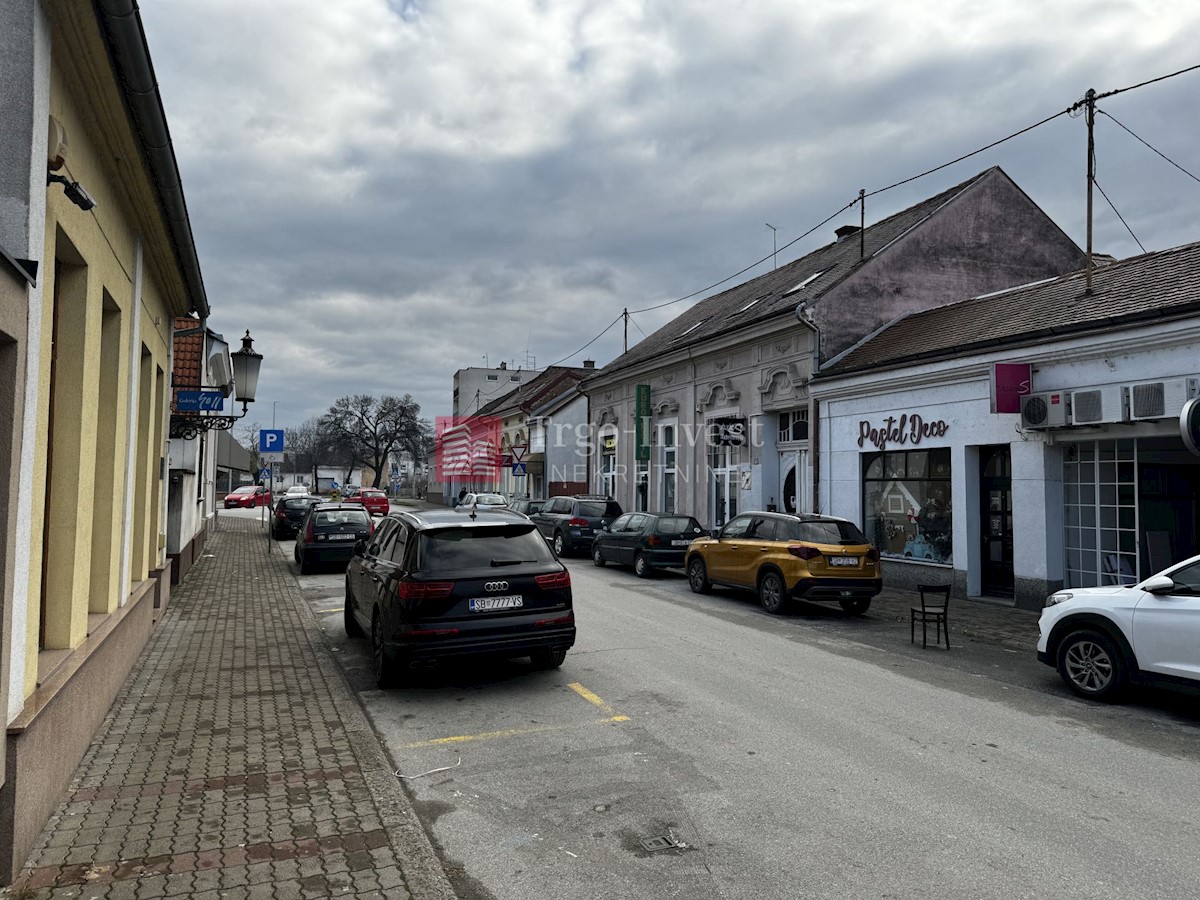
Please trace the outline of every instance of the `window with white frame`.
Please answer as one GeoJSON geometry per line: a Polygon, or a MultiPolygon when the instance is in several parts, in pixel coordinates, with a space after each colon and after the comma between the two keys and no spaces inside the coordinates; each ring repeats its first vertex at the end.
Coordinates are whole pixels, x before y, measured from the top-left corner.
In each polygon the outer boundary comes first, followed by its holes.
{"type": "Polygon", "coordinates": [[[609,431],[602,434],[600,438],[600,486],[603,493],[610,497],[615,496],[616,486],[617,435],[615,431],[609,431]]]}
{"type": "Polygon", "coordinates": [[[782,443],[787,442],[809,440],[809,429],[808,408],[779,413],[779,426],[778,441],[782,443]]]}
{"type": "Polygon", "coordinates": [[[676,510],[676,494],[677,460],[678,449],[676,439],[676,427],[675,423],[661,425],[659,430],[660,438],[660,482],[661,508],[664,513],[673,514],[676,510]]]}

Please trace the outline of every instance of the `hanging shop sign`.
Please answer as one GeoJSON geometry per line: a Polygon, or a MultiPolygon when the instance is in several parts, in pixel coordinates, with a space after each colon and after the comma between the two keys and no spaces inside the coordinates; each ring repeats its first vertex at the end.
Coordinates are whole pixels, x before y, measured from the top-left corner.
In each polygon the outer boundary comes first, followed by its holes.
{"type": "Polygon", "coordinates": [[[940,438],[947,434],[950,426],[943,420],[927,420],[919,414],[906,414],[898,416],[888,416],[879,427],[873,427],[870,421],[862,419],[859,423],[859,435],[857,443],[860,448],[868,443],[880,450],[884,450],[890,445],[918,445],[926,438],[940,438]]]}
{"type": "Polygon", "coordinates": [[[713,446],[732,446],[737,447],[744,446],[747,442],[747,420],[743,418],[730,418],[711,419],[707,421],[706,426],[709,444],[713,446]]]}
{"type": "Polygon", "coordinates": [[[996,363],[992,365],[991,390],[991,408],[993,413],[1020,413],[1021,397],[1031,393],[1032,375],[1030,364],[996,363]]]}

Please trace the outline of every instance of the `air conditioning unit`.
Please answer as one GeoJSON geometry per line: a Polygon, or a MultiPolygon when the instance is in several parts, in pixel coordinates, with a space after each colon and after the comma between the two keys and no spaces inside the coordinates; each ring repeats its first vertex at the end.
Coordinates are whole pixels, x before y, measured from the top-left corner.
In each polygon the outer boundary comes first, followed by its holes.
{"type": "Polygon", "coordinates": [[[1120,385],[1107,386],[1072,391],[1070,397],[1070,415],[1071,425],[1082,426],[1125,421],[1124,396],[1120,385]]]}
{"type": "Polygon", "coordinates": [[[1021,397],[1021,422],[1025,428],[1041,428],[1060,427],[1068,425],[1067,394],[1064,390],[1029,394],[1021,397]]]}
{"type": "Polygon", "coordinates": [[[1200,379],[1192,378],[1176,378],[1126,385],[1124,389],[1130,420],[1136,421],[1178,417],[1187,400],[1200,396],[1200,379]]]}

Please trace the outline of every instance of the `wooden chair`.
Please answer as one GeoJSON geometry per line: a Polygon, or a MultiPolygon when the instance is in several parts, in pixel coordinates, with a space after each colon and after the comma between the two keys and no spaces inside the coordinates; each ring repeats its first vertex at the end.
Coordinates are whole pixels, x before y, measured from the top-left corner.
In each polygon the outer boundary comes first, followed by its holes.
{"type": "Polygon", "coordinates": [[[911,607],[910,634],[910,642],[915,642],[915,625],[919,620],[922,625],[923,647],[927,647],[927,625],[932,622],[936,625],[936,643],[940,646],[944,628],[946,648],[950,650],[950,641],[948,619],[948,610],[950,598],[950,586],[921,584],[916,586],[921,598],[921,605],[911,607]]]}

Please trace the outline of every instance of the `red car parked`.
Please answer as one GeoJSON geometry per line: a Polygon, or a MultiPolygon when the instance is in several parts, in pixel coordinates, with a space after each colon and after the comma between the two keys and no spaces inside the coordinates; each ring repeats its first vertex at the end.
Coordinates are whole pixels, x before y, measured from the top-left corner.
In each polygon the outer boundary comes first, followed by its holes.
{"type": "Polygon", "coordinates": [[[390,510],[390,504],[384,491],[376,489],[364,488],[353,495],[355,496],[344,498],[343,503],[361,503],[371,515],[387,515],[390,510]]]}
{"type": "Polygon", "coordinates": [[[249,485],[238,488],[226,496],[224,500],[224,508],[253,508],[259,506],[266,506],[271,504],[271,494],[268,487],[249,485]]]}

